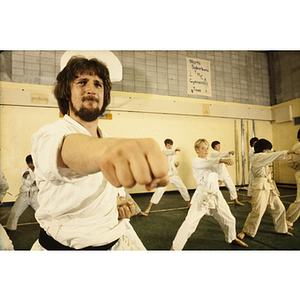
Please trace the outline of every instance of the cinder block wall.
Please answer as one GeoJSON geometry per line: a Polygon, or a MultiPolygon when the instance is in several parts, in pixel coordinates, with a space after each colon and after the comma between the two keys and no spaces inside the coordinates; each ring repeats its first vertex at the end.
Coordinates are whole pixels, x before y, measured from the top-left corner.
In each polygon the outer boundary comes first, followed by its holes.
{"type": "Polygon", "coordinates": [[[300,98],[300,51],[276,51],[269,53],[270,68],[271,90],[271,105],[279,104],[285,102],[295,99],[300,98]]]}
{"type": "MultiPolygon", "coordinates": [[[[255,51],[112,51],[121,61],[123,68],[123,81],[113,84],[113,90],[118,91],[197,98],[211,100],[269,106],[270,104],[268,61],[267,53],[255,51]],[[212,97],[190,95],[187,94],[187,80],[186,57],[203,59],[211,62],[212,97]]],[[[0,54],[2,58],[1,67],[1,80],[22,83],[49,85],[53,85],[57,74],[60,69],[60,59],[64,51],[5,51],[0,54]]]]}

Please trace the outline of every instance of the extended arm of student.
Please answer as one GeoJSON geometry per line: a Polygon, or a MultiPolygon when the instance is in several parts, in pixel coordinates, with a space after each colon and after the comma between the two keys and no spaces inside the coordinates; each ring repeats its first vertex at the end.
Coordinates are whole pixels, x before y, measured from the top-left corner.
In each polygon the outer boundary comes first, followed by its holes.
{"type": "Polygon", "coordinates": [[[300,155],[300,149],[295,149],[293,150],[289,150],[288,149],[287,154],[293,154],[300,155]]]}
{"type": "Polygon", "coordinates": [[[218,159],[226,158],[230,158],[231,152],[232,151],[228,152],[219,152],[215,151],[211,153],[211,158],[218,159]]]}
{"type": "Polygon", "coordinates": [[[232,159],[228,158],[223,158],[225,159],[221,159],[220,158],[219,163],[223,163],[227,165],[233,165],[234,163],[234,161],[232,159]]]}
{"type": "Polygon", "coordinates": [[[137,183],[146,186],[146,190],[150,190],[156,187],[165,186],[169,183],[169,179],[167,175],[169,170],[169,163],[156,142],[152,138],[132,139],[108,138],[98,139],[82,134],[70,134],[64,140],[61,151],[61,155],[58,159],[60,166],[66,166],[79,173],[87,174],[91,174],[102,171],[104,175],[111,184],[117,187],[123,186],[127,188],[133,187],[137,183]]]}
{"type": "Polygon", "coordinates": [[[254,156],[252,162],[255,166],[256,167],[262,167],[270,164],[275,161],[280,161],[287,160],[288,158],[287,154],[296,154],[300,153],[296,150],[285,150],[283,151],[276,151],[268,153],[262,153],[254,154],[254,156]]]}

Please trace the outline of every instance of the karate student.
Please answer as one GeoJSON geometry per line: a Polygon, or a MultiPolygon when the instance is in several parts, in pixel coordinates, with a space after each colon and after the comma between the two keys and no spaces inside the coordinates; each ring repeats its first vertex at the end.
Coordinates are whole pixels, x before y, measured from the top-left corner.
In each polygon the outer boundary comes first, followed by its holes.
{"type": "Polygon", "coordinates": [[[199,139],[194,143],[195,150],[198,156],[192,162],[193,173],[197,186],[197,188],[191,200],[191,206],[184,221],[178,231],[172,245],[171,250],[182,250],[188,239],[195,231],[201,219],[205,215],[211,215],[218,221],[225,236],[225,241],[228,243],[235,243],[244,247],[248,247],[248,245],[241,241],[236,236],[235,219],[231,212],[227,203],[219,189],[218,178],[219,164],[223,163],[227,165],[232,165],[233,161],[230,159],[208,158],[209,144],[206,139],[199,139]]]}
{"type": "Polygon", "coordinates": [[[126,203],[131,203],[133,204],[132,208],[132,214],[130,215],[138,215],[142,213],[140,208],[136,202],[133,199],[129,193],[122,188],[120,188],[120,192],[121,194],[118,193],[117,198],[117,204],[121,206],[119,210],[118,208],[119,216],[119,220],[123,220],[125,224],[125,233],[128,237],[129,238],[131,243],[136,246],[140,250],[147,250],[142,243],[140,239],[132,227],[130,223],[130,219],[127,215],[124,210],[128,207],[126,206],[121,207],[123,206],[122,205],[126,203]]]}
{"type": "Polygon", "coordinates": [[[272,148],[272,143],[265,139],[259,139],[254,146],[255,149],[255,153],[252,160],[252,170],[254,178],[254,181],[252,185],[252,202],[251,200],[252,211],[249,213],[242,230],[238,235],[241,240],[247,235],[255,237],[263,216],[266,210],[272,217],[276,233],[284,234],[292,236],[288,229],[286,221],[286,211],[284,206],[279,197],[279,192],[274,181],[272,180],[269,165],[275,161],[280,161],[287,160],[287,154],[300,154],[300,149],[294,150],[270,152],[272,148]]]}
{"type": "MultiPolygon", "coordinates": [[[[234,200],[234,201],[236,205],[245,206],[244,204],[238,201],[238,198],[235,186],[230,176],[225,164],[220,164],[219,169],[219,180],[223,182],[229,191],[230,195],[230,200],[234,200]]],[[[234,155],[234,151],[224,152],[220,152],[221,147],[219,141],[213,141],[211,145],[212,149],[214,149],[214,150],[211,154],[211,158],[220,158],[218,159],[225,158],[230,158],[232,154],[233,155],[234,155]]]]}
{"type": "Polygon", "coordinates": [[[11,230],[17,230],[17,225],[19,218],[23,213],[28,206],[30,206],[36,211],[39,206],[37,202],[37,197],[38,189],[36,185],[34,169],[35,169],[31,155],[28,155],[26,158],[27,167],[21,169],[20,175],[22,180],[23,184],[20,188],[20,192],[18,197],[15,202],[12,208],[6,225],[6,229],[11,230]]]}
{"type": "MultiPolygon", "coordinates": [[[[188,208],[190,205],[190,197],[186,187],[181,179],[178,174],[178,172],[176,168],[178,167],[180,163],[175,161],[177,153],[178,152],[182,150],[178,147],[174,150],[173,147],[173,140],[167,138],[164,142],[166,150],[165,148],[163,151],[164,155],[167,157],[169,164],[170,168],[168,174],[171,185],[172,184],[177,188],[184,200],[188,202],[188,208]]],[[[145,217],[146,215],[147,217],[149,213],[153,204],[158,204],[162,197],[167,187],[161,187],[156,190],[152,196],[150,200],[150,202],[147,208],[144,212],[145,217]]]]}
{"type": "Polygon", "coordinates": [[[36,212],[35,216],[41,228],[39,239],[34,244],[31,250],[143,250],[128,237],[127,232],[134,234],[132,227],[128,228],[126,218],[130,218],[134,214],[131,209],[124,210],[127,215],[125,219],[119,220],[117,197],[120,187],[131,188],[137,183],[145,186],[148,191],[154,188],[168,184],[168,164],[157,143],[152,138],[129,139],[111,138],[98,127],[99,116],[103,114],[110,101],[111,82],[109,76],[109,71],[105,64],[94,58],[90,59],[75,56],[70,59],[65,67],[57,76],[57,81],[54,91],[61,112],[64,117],[53,123],[44,126],[31,137],[33,161],[36,167],[36,181],[39,188],[38,199],[39,207],[36,212]]]}
{"type": "MultiPolygon", "coordinates": [[[[0,250],[14,250],[13,244],[2,225],[1,223],[0,225],[0,250]]],[[[0,204],[4,203],[3,202],[3,199],[6,193],[9,188],[9,184],[8,184],[7,180],[1,170],[0,185],[0,204]]]]}
{"type": "MultiPolygon", "coordinates": [[[[289,207],[286,214],[287,218],[287,224],[289,229],[293,229],[293,223],[299,218],[300,214],[300,157],[292,154],[287,163],[292,168],[296,170],[295,176],[297,187],[297,194],[296,199],[289,207]]],[[[292,148],[292,150],[300,149],[300,130],[298,130],[297,136],[298,142],[296,142],[292,148]]]]}
{"type": "Polygon", "coordinates": [[[248,202],[251,203],[252,195],[252,184],[254,179],[253,174],[251,169],[252,167],[252,161],[254,154],[254,146],[258,139],[257,137],[254,137],[250,139],[250,148],[251,146],[249,153],[249,157],[250,165],[249,163],[248,181],[249,181],[248,186],[247,192],[248,198],[248,202]]]}

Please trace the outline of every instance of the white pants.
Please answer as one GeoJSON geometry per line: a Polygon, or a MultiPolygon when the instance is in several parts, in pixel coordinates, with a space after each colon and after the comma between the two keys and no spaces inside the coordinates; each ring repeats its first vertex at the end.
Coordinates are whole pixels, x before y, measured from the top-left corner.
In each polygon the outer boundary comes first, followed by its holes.
{"type": "Polygon", "coordinates": [[[247,196],[252,197],[252,184],[254,180],[254,178],[253,174],[251,170],[249,170],[248,176],[249,184],[248,182],[247,196]]]}
{"type": "Polygon", "coordinates": [[[203,206],[199,209],[198,202],[193,200],[185,219],[178,231],[173,242],[173,246],[174,250],[182,250],[188,239],[195,231],[201,219],[205,215],[212,215],[218,222],[225,236],[225,241],[230,243],[236,238],[235,219],[230,210],[228,205],[226,201],[223,197],[220,190],[218,196],[219,198],[218,203],[218,207],[214,208],[214,209],[203,206]]]}
{"type": "Polygon", "coordinates": [[[286,222],[286,213],[285,208],[282,202],[274,190],[269,190],[253,189],[253,195],[251,203],[252,209],[247,218],[243,227],[243,232],[252,237],[256,235],[262,218],[266,210],[272,216],[274,225],[275,227],[275,231],[281,233],[286,233],[288,230],[286,222]]]}
{"type": "Polygon", "coordinates": [[[13,206],[10,213],[6,226],[7,229],[12,230],[16,230],[19,217],[20,217],[28,206],[30,206],[36,211],[39,206],[39,205],[36,200],[37,194],[37,192],[33,193],[33,194],[30,198],[28,192],[20,192],[20,193],[13,206]]]}
{"type": "Polygon", "coordinates": [[[230,195],[230,200],[234,200],[237,199],[237,195],[236,188],[230,176],[226,167],[222,168],[222,173],[219,179],[223,182],[229,191],[230,195]]]}
{"type": "Polygon", "coordinates": [[[12,242],[6,232],[2,225],[0,223],[0,250],[14,250],[14,248],[12,242]]]}
{"type": "MultiPolygon", "coordinates": [[[[185,186],[180,177],[176,174],[169,176],[169,183],[173,184],[178,190],[185,201],[189,201],[190,199],[190,197],[188,192],[185,186]]],[[[157,188],[155,192],[152,196],[150,202],[154,204],[158,204],[163,195],[167,188],[167,186],[165,187],[161,187],[157,188]]]]}
{"type": "Polygon", "coordinates": [[[287,225],[292,226],[293,226],[293,223],[299,218],[300,214],[300,170],[298,170],[295,174],[296,181],[297,185],[297,194],[296,199],[289,207],[286,214],[287,220],[287,225]]]}

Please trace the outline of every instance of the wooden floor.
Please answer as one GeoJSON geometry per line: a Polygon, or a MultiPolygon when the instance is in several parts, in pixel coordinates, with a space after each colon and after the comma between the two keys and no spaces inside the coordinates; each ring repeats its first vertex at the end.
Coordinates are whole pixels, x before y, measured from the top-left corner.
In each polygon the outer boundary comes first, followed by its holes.
{"type": "MultiPolygon", "coordinates": [[[[243,248],[233,244],[229,244],[225,242],[223,233],[217,221],[211,216],[204,216],[200,222],[197,229],[187,242],[183,250],[230,250],[235,251],[272,250],[300,250],[300,219],[294,223],[293,237],[277,234],[274,232],[274,228],[271,217],[266,213],[262,219],[258,232],[255,238],[245,237],[244,241],[249,245],[249,248],[243,248]]],[[[185,202],[177,191],[165,193],[159,204],[152,206],[152,209],[148,217],[138,216],[131,217],[131,223],[147,250],[169,250],[172,244],[174,238],[187,213],[187,207],[185,202]]],[[[17,231],[9,231],[9,235],[14,245],[15,250],[30,250],[32,245],[38,237],[39,231],[39,226],[34,217],[34,212],[32,208],[28,207],[19,220],[17,231]]],[[[227,189],[223,188],[221,190],[236,220],[236,232],[240,232],[248,214],[251,210],[251,206],[247,201],[246,190],[242,189],[238,190],[238,198],[245,206],[238,206],[229,200],[229,194],[227,189]]],[[[296,189],[284,188],[279,188],[281,195],[281,199],[286,208],[296,199],[296,189]]],[[[136,194],[132,195],[142,210],[146,209],[152,194],[149,193],[145,194],[136,194]]],[[[12,206],[4,203],[0,208],[0,222],[4,227],[7,220],[12,206]]],[[[194,191],[191,189],[190,194],[192,195],[194,191]]]]}

